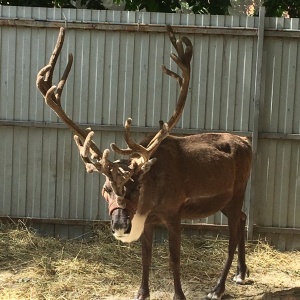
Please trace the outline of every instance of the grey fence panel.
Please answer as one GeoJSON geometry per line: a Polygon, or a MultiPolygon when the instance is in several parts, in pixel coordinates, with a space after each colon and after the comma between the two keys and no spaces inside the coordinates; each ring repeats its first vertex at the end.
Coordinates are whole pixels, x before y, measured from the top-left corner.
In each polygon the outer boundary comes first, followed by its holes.
{"type": "Polygon", "coordinates": [[[300,55],[299,53],[300,43],[299,39],[280,38],[275,38],[266,38],[266,47],[268,55],[268,59],[266,63],[265,88],[263,116],[260,130],[264,132],[299,133],[299,120],[297,107],[299,107],[299,91],[297,88],[300,69],[300,55]]]}
{"type": "Polygon", "coordinates": [[[0,172],[1,190],[1,200],[0,204],[1,210],[2,215],[10,215],[11,211],[10,207],[12,203],[12,186],[13,170],[12,166],[13,160],[13,155],[12,151],[13,147],[13,128],[9,127],[0,127],[0,133],[2,143],[1,148],[0,172]]]}
{"type": "Polygon", "coordinates": [[[264,140],[260,142],[260,152],[259,161],[261,166],[260,177],[258,181],[259,196],[261,201],[260,206],[269,209],[261,209],[258,206],[257,222],[266,226],[297,228],[300,226],[297,216],[299,213],[299,203],[297,203],[300,195],[299,194],[299,149],[300,145],[298,141],[286,141],[264,140]]]}
{"type": "MultiPolygon", "coordinates": [[[[255,224],[265,228],[260,234],[282,249],[295,249],[300,247],[300,238],[297,230],[300,226],[297,216],[299,212],[299,152],[300,142],[299,135],[300,131],[299,120],[299,89],[297,88],[300,76],[299,36],[295,37],[266,35],[264,49],[265,55],[264,60],[263,97],[261,105],[261,114],[259,131],[263,133],[270,133],[266,139],[259,139],[258,162],[257,196],[255,206],[255,224]]],[[[279,18],[266,18],[267,31],[271,28],[292,30],[299,30],[299,19],[288,20],[279,18]]]]}
{"type": "MultiPolygon", "coordinates": [[[[256,215],[256,224],[261,226],[273,228],[275,232],[274,228],[289,228],[294,229],[300,227],[299,218],[300,208],[299,199],[300,195],[299,182],[299,163],[300,141],[269,140],[265,139],[260,141],[259,148],[259,168],[257,184],[256,215]]],[[[282,244],[284,239],[289,237],[289,231],[286,235],[282,234],[281,239],[282,244]]],[[[299,246],[299,237],[297,237],[297,242],[299,246]]],[[[291,246],[286,245],[287,248],[291,248],[291,246]]]]}

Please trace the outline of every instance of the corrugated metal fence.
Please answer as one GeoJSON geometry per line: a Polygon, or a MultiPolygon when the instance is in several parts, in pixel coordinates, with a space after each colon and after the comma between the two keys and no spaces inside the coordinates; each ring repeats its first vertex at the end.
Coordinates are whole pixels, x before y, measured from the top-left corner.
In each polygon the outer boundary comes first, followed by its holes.
{"type": "MultiPolygon", "coordinates": [[[[156,130],[160,119],[167,120],[174,110],[177,92],[176,83],[161,73],[161,63],[175,69],[168,54],[173,51],[165,30],[164,24],[172,24],[175,32],[189,36],[194,45],[194,56],[192,62],[192,78],[187,102],[183,116],[175,131],[181,134],[191,134],[203,131],[228,131],[243,135],[252,136],[256,162],[245,202],[245,209],[249,216],[248,232],[250,237],[262,234],[281,249],[300,248],[300,182],[299,166],[300,144],[300,112],[299,91],[296,87],[300,79],[299,19],[264,18],[263,14],[259,17],[218,16],[58,9],[11,7],[0,6],[0,133],[2,144],[0,151],[0,216],[14,218],[31,218],[44,224],[43,231],[60,236],[73,237],[84,233],[84,229],[77,227],[95,220],[108,220],[106,205],[99,192],[103,183],[103,176],[86,174],[70,133],[44,103],[35,86],[36,75],[39,69],[47,63],[54,46],[60,25],[67,27],[66,40],[57,68],[56,81],[64,67],[68,52],[74,53],[74,65],[65,88],[64,107],[68,114],[78,123],[92,127],[96,132],[95,142],[104,150],[112,141],[124,146],[122,129],[125,119],[132,116],[136,140],[156,130]]],[[[207,224],[226,225],[226,221],[220,213],[201,221],[207,224]]]]}

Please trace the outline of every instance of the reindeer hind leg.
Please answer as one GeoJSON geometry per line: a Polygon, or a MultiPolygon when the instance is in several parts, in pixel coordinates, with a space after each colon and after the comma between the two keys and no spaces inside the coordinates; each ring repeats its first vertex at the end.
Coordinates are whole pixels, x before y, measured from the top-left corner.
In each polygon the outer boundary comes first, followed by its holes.
{"type": "Polygon", "coordinates": [[[246,276],[249,276],[249,271],[246,264],[245,259],[245,230],[246,220],[247,216],[242,212],[240,214],[240,239],[238,245],[238,261],[237,270],[236,274],[233,279],[236,283],[240,284],[244,284],[246,276]]]}
{"type": "Polygon", "coordinates": [[[227,259],[225,263],[224,267],[219,280],[217,284],[213,290],[207,295],[207,299],[221,299],[225,291],[225,284],[233,259],[235,251],[238,245],[243,246],[240,242],[241,234],[241,225],[240,211],[233,206],[222,209],[223,214],[228,217],[229,237],[228,252],[227,259]]]}

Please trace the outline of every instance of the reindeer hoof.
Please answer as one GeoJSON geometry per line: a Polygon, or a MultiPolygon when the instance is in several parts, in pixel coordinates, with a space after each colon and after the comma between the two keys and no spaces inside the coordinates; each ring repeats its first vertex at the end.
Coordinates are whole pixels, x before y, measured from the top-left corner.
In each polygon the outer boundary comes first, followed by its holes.
{"type": "Polygon", "coordinates": [[[150,300],[150,297],[149,292],[144,292],[146,291],[142,288],[140,288],[133,300],[150,300]]]}
{"type": "Polygon", "coordinates": [[[249,277],[249,271],[247,267],[244,277],[241,273],[240,273],[234,276],[233,281],[237,283],[238,284],[244,285],[245,283],[245,278],[246,276],[249,277]]]}
{"type": "Polygon", "coordinates": [[[224,293],[222,293],[222,294],[218,296],[216,293],[217,292],[211,292],[207,295],[206,299],[210,299],[219,300],[221,299],[224,293]]]}
{"type": "Polygon", "coordinates": [[[237,274],[239,275],[234,276],[233,281],[237,283],[238,284],[244,285],[245,283],[245,279],[242,278],[241,274],[237,274]]]}

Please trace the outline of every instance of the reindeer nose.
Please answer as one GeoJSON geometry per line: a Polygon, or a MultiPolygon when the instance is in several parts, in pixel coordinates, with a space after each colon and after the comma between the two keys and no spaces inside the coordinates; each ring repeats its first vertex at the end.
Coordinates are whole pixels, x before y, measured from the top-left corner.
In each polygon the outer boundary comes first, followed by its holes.
{"type": "Polygon", "coordinates": [[[118,208],[119,209],[115,209],[112,214],[111,227],[112,232],[115,236],[117,238],[118,236],[122,236],[125,234],[129,234],[131,230],[131,221],[129,216],[127,210],[118,208]]]}

